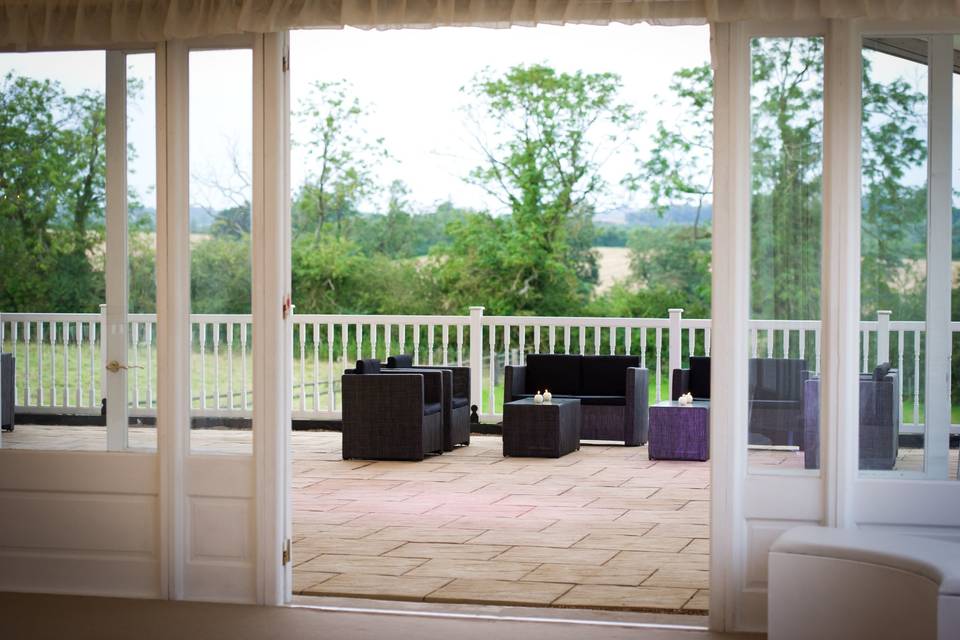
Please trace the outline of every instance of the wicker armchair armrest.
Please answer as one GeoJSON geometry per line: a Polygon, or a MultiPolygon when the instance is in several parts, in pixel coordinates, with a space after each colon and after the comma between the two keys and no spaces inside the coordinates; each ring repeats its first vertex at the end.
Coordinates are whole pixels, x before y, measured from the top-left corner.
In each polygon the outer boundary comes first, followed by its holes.
{"type": "Polygon", "coordinates": [[[631,367],[627,369],[624,422],[624,441],[626,445],[633,446],[646,444],[648,436],[649,410],[649,373],[647,368],[631,367]]]}
{"type": "Polygon", "coordinates": [[[504,403],[512,402],[518,394],[524,393],[525,387],[525,376],[526,366],[507,365],[505,368],[504,389],[504,403]]]}
{"type": "Polygon", "coordinates": [[[680,396],[688,392],[689,392],[690,378],[690,369],[674,369],[672,373],[672,390],[671,399],[675,401],[679,400],[680,396]]]}

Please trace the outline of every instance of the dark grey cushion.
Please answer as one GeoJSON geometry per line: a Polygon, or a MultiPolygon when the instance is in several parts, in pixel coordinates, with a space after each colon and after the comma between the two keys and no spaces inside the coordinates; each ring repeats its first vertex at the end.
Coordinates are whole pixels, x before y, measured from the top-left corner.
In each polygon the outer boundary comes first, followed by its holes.
{"type": "Polygon", "coordinates": [[[803,373],[805,361],[800,359],[768,358],[758,358],[749,360],[749,396],[752,401],[761,400],[790,400],[799,401],[802,395],[803,373]]]}
{"type": "Polygon", "coordinates": [[[401,354],[394,356],[389,356],[387,362],[387,368],[411,368],[413,365],[413,356],[409,354],[401,354]]]}
{"type": "Polygon", "coordinates": [[[452,408],[460,408],[469,405],[469,398],[457,396],[453,396],[452,401],[452,408]]]}
{"type": "Polygon", "coordinates": [[[362,359],[357,361],[355,370],[357,374],[376,374],[380,372],[381,364],[378,359],[362,359]]]}
{"type": "Polygon", "coordinates": [[[529,354],[526,359],[525,392],[532,393],[549,389],[553,395],[575,395],[580,392],[581,382],[581,356],[575,355],[529,354]]]}
{"type": "Polygon", "coordinates": [[[688,391],[696,398],[710,398],[711,381],[710,376],[711,371],[710,366],[710,357],[704,356],[691,356],[689,362],[690,375],[688,391]]]}
{"type": "Polygon", "coordinates": [[[442,403],[424,403],[424,415],[430,415],[441,412],[442,407],[442,403]]]}
{"type": "Polygon", "coordinates": [[[581,385],[580,392],[585,396],[625,396],[626,390],[626,372],[629,367],[640,367],[640,356],[627,356],[607,355],[605,356],[583,356],[581,360],[581,385]]]}
{"type": "Polygon", "coordinates": [[[889,372],[891,368],[890,362],[880,363],[874,370],[873,375],[873,381],[883,381],[889,372]]]}

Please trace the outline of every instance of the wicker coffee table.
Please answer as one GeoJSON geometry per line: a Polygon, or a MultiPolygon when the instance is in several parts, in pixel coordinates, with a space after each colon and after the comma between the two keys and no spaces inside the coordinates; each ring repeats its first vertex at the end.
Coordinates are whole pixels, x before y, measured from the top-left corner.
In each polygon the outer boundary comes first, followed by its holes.
{"type": "Polygon", "coordinates": [[[677,401],[663,401],[649,408],[649,428],[648,455],[651,460],[690,460],[705,461],[709,459],[709,401],[696,401],[691,405],[681,406],[677,401]]]}
{"type": "Polygon", "coordinates": [[[580,399],[554,399],[551,403],[536,404],[529,398],[503,404],[503,456],[546,457],[557,458],[580,448],[580,399]]]}

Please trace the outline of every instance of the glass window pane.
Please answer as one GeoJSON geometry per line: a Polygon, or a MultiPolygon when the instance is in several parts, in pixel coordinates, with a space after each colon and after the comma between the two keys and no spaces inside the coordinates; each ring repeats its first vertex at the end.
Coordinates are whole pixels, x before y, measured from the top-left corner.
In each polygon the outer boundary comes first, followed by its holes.
{"type": "Polygon", "coordinates": [[[823,102],[823,40],[819,38],[759,38],[752,41],[752,75],[751,98],[752,130],[751,274],[749,378],[749,461],[752,469],[817,469],[820,322],[822,130],[823,102]]]}
{"type": "Polygon", "coordinates": [[[927,44],[924,38],[878,38],[866,40],[863,55],[861,285],[859,464],[861,470],[923,471],[924,465],[924,379],[926,362],[924,322],[926,315],[927,215],[927,44]]]}
{"type": "Polygon", "coordinates": [[[102,416],[101,305],[105,303],[104,251],[105,233],[105,56],[103,51],[0,54],[0,288],[0,302],[3,363],[3,385],[14,385],[17,427],[1,439],[4,448],[75,449],[103,450],[106,444],[102,416]]]}
{"type": "Polygon", "coordinates": [[[189,117],[192,347],[191,354],[191,451],[252,454],[251,414],[252,408],[251,242],[250,237],[252,187],[252,50],[191,50],[189,57],[189,117]]]}

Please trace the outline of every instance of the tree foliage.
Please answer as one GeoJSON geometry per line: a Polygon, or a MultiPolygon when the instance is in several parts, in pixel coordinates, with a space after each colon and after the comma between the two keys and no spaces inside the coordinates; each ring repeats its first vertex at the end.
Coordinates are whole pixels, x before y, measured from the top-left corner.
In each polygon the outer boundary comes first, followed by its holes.
{"type": "Polygon", "coordinates": [[[36,80],[8,73],[0,83],[0,256],[0,308],[12,311],[97,311],[104,289],[102,252],[105,173],[105,116],[103,95],[89,90],[70,96],[58,82],[36,80]]]}

